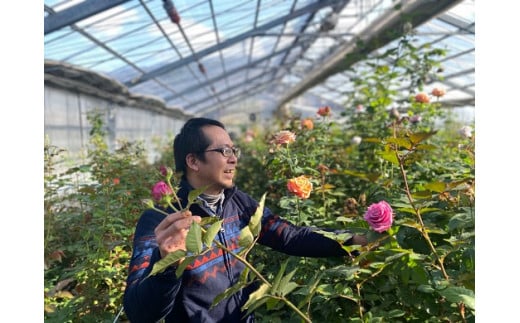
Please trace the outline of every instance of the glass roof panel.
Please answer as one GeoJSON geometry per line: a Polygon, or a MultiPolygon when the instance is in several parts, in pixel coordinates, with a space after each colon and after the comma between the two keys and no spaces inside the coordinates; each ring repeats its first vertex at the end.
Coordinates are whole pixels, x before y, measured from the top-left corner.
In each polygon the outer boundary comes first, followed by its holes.
{"type": "MultiPolygon", "coordinates": [[[[395,0],[346,1],[342,0],[268,0],[256,1],[234,0],[172,0],[180,18],[179,24],[172,22],[163,6],[164,0],[123,1],[118,5],[95,13],[90,7],[106,5],[103,0],[88,0],[89,7],[81,11],[81,17],[44,34],[44,58],[74,65],[107,75],[126,85],[131,93],[155,96],[163,100],[167,106],[179,107],[187,113],[199,114],[242,110],[247,116],[247,110],[235,108],[251,101],[251,109],[265,108],[263,115],[269,114],[296,89],[313,103],[324,102],[341,105],[352,90],[352,71],[345,68],[326,77],[314,86],[309,85],[331,64],[341,64],[337,53],[355,49],[356,38],[371,36],[375,31],[366,29],[376,22],[383,24],[395,13],[395,0]]],[[[442,61],[444,80],[432,80],[431,86],[438,83],[448,88],[459,88],[450,95],[474,99],[474,0],[463,0],[445,12],[433,13],[429,20],[415,28],[416,38],[414,45],[429,43],[447,50],[447,57],[442,61]]],[[[71,17],[62,14],[87,3],[74,0],[44,0],[46,22],[62,23],[71,17]]],[[[380,47],[378,52],[395,45],[395,41],[380,47]]],[[[304,107],[304,99],[290,98],[304,107]]],[[[358,74],[362,72],[361,64],[354,64],[358,74]]]]}

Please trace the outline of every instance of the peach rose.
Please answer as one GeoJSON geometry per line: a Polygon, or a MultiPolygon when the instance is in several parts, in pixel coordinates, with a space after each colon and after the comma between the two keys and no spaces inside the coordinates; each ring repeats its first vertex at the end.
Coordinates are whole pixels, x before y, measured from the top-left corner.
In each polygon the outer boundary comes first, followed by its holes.
{"type": "Polygon", "coordinates": [[[296,136],[293,132],[286,130],[284,130],[279,132],[275,135],[274,142],[275,143],[280,145],[283,144],[288,144],[296,141],[296,136]]]}
{"type": "Polygon", "coordinates": [[[446,90],[443,88],[437,88],[437,87],[433,89],[431,94],[434,96],[439,97],[445,96],[444,95],[446,94],[446,90]]]}
{"type": "Polygon", "coordinates": [[[301,125],[304,130],[305,129],[312,130],[314,126],[313,121],[313,120],[309,118],[301,120],[301,125]]]}
{"type": "Polygon", "coordinates": [[[430,101],[430,99],[427,93],[421,92],[422,93],[418,93],[415,97],[415,99],[417,102],[424,103],[429,103],[430,101]]]}
{"type": "Polygon", "coordinates": [[[294,194],[295,195],[302,199],[307,199],[310,195],[311,192],[313,188],[313,186],[311,182],[306,176],[302,175],[301,176],[294,178],[288,180],[287,185],[288,190],[294,194]]]}

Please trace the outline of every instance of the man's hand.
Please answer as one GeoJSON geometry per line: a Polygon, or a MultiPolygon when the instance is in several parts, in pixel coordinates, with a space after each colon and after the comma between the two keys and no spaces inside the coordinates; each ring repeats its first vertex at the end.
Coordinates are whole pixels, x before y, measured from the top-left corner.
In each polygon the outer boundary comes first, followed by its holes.
{"type": "Polygon", "coordinates": [[[162,259],[169,253],[179,250],[186,250],[186,237],[193,220],[200,224],[201,218],[200,216],[193,216],[189,210],[169,214],[154,230],[162,259]]]}
{"type": "Polygon", "coordinates": [[[354,234],[352,238],[352,245],[359,245],[363,246],[367,245],[368,241],[366,235],[358,235],[354,234]]]}

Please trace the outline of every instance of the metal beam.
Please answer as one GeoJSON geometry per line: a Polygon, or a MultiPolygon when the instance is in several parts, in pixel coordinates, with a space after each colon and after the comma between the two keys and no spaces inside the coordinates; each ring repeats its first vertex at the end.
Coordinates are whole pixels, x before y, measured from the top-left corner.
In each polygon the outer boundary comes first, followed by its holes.
{"type": "Polygon", "coordinates": [[[337,0],[323,0],[301,8],[287,15],[271,21],[261,26],[239,35],[224,41],[216,45],[200,51],[195,55],[192,55],[161,67],[150,72],[144,74],[137,78],[125,83],[125,85],[131,87],[154,78],[171,71],[179,67],[184,66],[213,53],[242,41],[248,38],[256,35],[260,32],[268,30],[295,18],[308,13],[317,11],[328,6],[334,5],[337,0]]]}
{"type": "MultiPolygon", "coordinates": [[[[261,58],[250,63],[236,68],[232,70],[226,72],[208,80],[208,81],[198,84],[196,84],[188,88],[184,89],[179,89],[180,93],[181,91],[183,96],[186,94],[210,85],[239,72],[245,69],[250,69],[257,65],[292,49],[292,44],[282,49],[274,52],[270,54],[261,58]]],[[[180,96],[180,94],[168,96],[164,98],[165,101],[169,101],[174,99],[180,96]]]]}
{"type": "Polygon", "coordinates": [[[384,46],[402,35],[402,27],[405,22],[410,22],[413,27],[420,25],[461,2],[463,0],[439,0],[435,1],[416,0],[412,1],[404,1],[401,8],[390,12],[375,20],[353,40],[337,48],[332,54],[325,58],[311,70],[307,74],[306,79],[288,91],[279,103],[277,110],[281,109],[283,105],[306,91],[316,85],[324,82],[328,77],[341,72],[349,68],[355,63],[363,59],[371,52],[376,49],[384,46]]]}
{"type": "MultiPolygon", "coordinates": [[[[255,81],[264,77],[270,73],[272,72],[270,68],[268,70],[253,77],[248,79],[246,84],[243,83],[240,87],[242,88],[246,86],[250,85],[255,81]]],[[[190,103],[190,107],[194,107],[203,103],[209,100],[213,99],[213,97],[209,96],[207,96],[202,99],[195,102],[190,103]]],[[[216,94],[219,95],[231,92],[226,89],[221,91],[220,92],[216,94]]],[[[265,83],[269,83],[271,86],[272,82],[272,78],[269,78],[269,81],[264,82],[260,82],[260,84],[265,83]]],[[[282,67],[277,66],[279,67],[273,67],[272,69],[278,69],[282,67]]],[[[200,111],[201,110],[195,110],[194,113],[196,113],[200,111]]]]}
{"type": "Polygon", "coordinates": [[[79,21],[90,17],[101,12],[112,8],[130,0],[87,0],[76,5],[53,14],[49,14],[44,21],[44,33],[45,35],[61,28],[75,23],[79,21]]]}

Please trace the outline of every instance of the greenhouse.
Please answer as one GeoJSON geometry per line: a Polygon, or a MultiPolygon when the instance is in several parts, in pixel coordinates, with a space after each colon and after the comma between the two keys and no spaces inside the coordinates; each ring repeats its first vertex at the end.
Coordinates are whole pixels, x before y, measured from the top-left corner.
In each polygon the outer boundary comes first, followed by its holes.
{"type": "Polygon", "coordinates": [[[151,0],[44,0],[44,321],[49,322],[325,322],[475,322],[475,1],[379,0],[215,0],[203,1],[151,0]],[[221,175],[213,167],[225,168],[221,175]]]}

